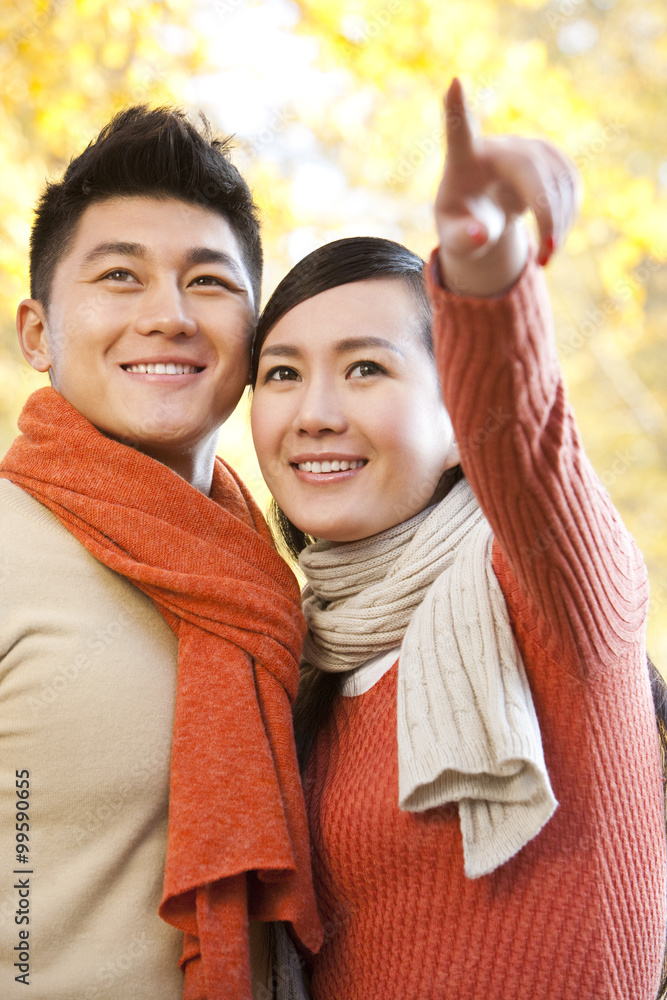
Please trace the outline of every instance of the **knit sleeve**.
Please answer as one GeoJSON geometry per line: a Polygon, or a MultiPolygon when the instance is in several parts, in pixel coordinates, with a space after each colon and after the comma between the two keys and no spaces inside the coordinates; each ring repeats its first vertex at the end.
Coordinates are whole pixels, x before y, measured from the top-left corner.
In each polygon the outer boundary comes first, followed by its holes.
{"type": "Polygon", "coordinates": [[[438,284],[437,250],[426,274],[434,312],[434,344],[444,398],[454,425],[464,471],[494,532],[501,553],[536,618],[546,648],[554,658],[583,670],[595,664],[612,665],[643,635],[648,599],[647,575],[641,556],[585,455],[568,402],[555,347],[550,306],[543,274],[532,258],[517,283],[503,297],[484,299],[456,296],[438,284]]]}

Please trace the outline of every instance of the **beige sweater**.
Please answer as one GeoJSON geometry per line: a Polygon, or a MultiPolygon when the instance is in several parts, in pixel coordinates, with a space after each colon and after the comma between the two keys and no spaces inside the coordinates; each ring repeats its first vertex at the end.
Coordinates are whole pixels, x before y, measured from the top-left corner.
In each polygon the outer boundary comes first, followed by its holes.
{"type": "Polygon", "coordinates": [[[0,480],[0,997],[4,1000],[181,1000],[183,978],[178,965],[182,935],[158,917],[166,845],[170,756],[177,666],[177,641],[152,602],[128,581],[100,564],[42,505],[7,480],[0,480]],[[29,771],[29,864],[17,862],[15,771],[29,771]],[[20,931],[29,931],[29,988],[14,979],[24,971],[13,964],[19,960],[20,931]],[[16,924],[16,910],[28,914],[30,923],[16,924]]]}

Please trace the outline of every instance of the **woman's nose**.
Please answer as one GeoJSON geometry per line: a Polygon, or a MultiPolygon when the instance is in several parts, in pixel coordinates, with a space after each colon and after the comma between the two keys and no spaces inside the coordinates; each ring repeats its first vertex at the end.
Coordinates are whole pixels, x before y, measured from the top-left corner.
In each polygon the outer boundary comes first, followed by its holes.
{"type": "Polygon", "coordinates": [[[294,419],[294,431],[315,436],[328,432],[335,433],[342,433],[347,427],[347,419],[340,393],[330,384],[318,379],[305,386],[301,395],[299,407],[294,419]]]}

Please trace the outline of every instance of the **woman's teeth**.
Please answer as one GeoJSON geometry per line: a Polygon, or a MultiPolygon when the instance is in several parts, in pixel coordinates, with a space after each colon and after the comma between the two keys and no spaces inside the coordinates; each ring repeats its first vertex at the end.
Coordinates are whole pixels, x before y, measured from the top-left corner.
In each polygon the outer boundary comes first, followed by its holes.
{"type": "Polygon", "coordinates": [[[199,367],[177,363],[148,363],[123,366],[126,371],[133,373],[179,375],[196,373],[201,370],[199,367]]]}
{"type": "Polygon", "coordinates": [[[342,471],[346,471],[360,467],[365,464],[365,460],[354,460],[350,461],[344,460],[325,461],[320,462],[316,461],[310,461],[299,463],[297,468],[301,471],[316,473],[316,474],[342,471]]]}

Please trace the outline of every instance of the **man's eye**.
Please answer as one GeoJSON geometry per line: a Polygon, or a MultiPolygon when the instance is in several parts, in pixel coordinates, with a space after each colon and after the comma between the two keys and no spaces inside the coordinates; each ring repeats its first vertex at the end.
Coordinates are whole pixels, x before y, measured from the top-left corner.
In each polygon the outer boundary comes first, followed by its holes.
{"type": "Polygon", "coordinates": [[[228,284],[221,279],[210,275],[202,275],[192,280],[191,285],[198,286],[218,286],[229,287],[228,284]]]}
{"type": "Polygon", "coordinates": [[[382,373],[386,370],[383,367],[376,363],[371,361],[363,361],[355,364],[348,370],[347,377],[350,378],[366,378],[366,377],[382,373]]]}
{"type": "Polygon", "coordinates": [[[277,366],[277,367],[270,369],[267,373],[264,380],[265,382],[272,381],[284,381],[295,380],[299,377],[296,370],[288,366],[277,366]]]}
{"type": "Polygon", "coordinates": [[[232,279],[213,275],[199,275],[190,282],[190,287],[217,288],[221,288],[233,293],[240,294],[246,294],[246,289],[232,279]]]}
{"type": "Polygon", "coordinates": [[[134,280],[134,275],[129,271],[122,269],[115,269],[103,275],[103,280],[111,280],[124,282],[134,280]]]}

